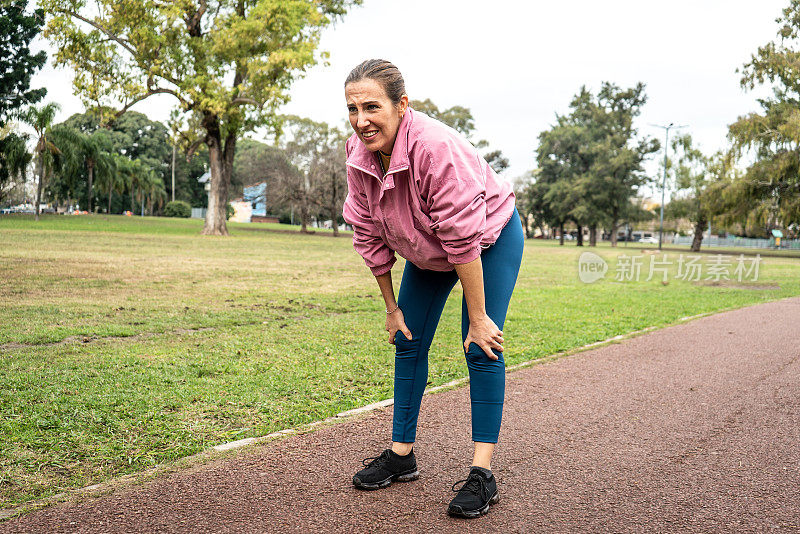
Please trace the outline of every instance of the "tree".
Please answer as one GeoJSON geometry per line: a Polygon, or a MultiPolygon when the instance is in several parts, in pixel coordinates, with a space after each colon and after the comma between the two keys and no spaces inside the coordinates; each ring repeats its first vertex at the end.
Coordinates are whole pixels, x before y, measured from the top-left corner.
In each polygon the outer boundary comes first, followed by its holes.
{"type": "Polygon", "coordinates": [[[42,199],[43,186],[45,179],[51,172],[57,155],[61,153],[60,149],[52,142],[52,124],[56,113],[61,107],[55,103],[49,103],[41,107],[30,107],[22,119],[34,129],[36,136],[36,147],[34,151],[36,158],[36,173],[38,177],[37,190],[35,200],[35,220],[39,221],[41,199],[42,199]]]}
{"type": "Polygon", "coordinates": [[[26,107],[38,103],[46,95],[46,88],[30,89],[31,76],[43,66],[46,61],[46,53],[42,51],[36,54],[31,54],[29,44],[41,29],[44,19],[43,9],[35,9],[32,14],[26,14],[28,0],[0,1],[0,72],[0,203],[4,202],[8,189],[8,184],[18,179],[24,180],[31,157],[26,148],[27,135],[15,133],[7,121],[22,116],[26,107]]]}
{"type": "Polygon", "coordinates": [[[74,200],[86,184],[86,172],[84,148],[87,137],[74,129],[61,124],[52,126],[50,139],[59,151],[54,155],[54,163],[51,174],[46,181],[46,185],[42,194],[43,198],[47,197],[54,203],[56,208],[66,199],[67,206],[72,206],[74,200]]]}
{"type": "Polygon", "coordinates": [[[592,246],[596,244],[597,227],[602,223],[610,226],[612,246],[616,246],[617,231],[623,222],[636,215],[637,209],[631,200],[640,186],[648,181],[643,169],[644,160],[660,148],[657,139],[639,138],[632,123],[646,101],[643,83],[626,90],[608,82],[604,82],[596,97],[583,86],[570,103],[571,114],[557,117],[555,126],[540,134],[536,160],[541,170],[540,179],[543,189],[540,193],[546,203],[551,225],[562,227],[570,219],[578,226],[578,246],[582,245],[583,226],[589,226],[592,246]]]}
{"type": "MultiPolygon", "coordinates": [[[[316,62],[315,53],[322,29],[360,0],[183,0],[179,2],[152,2],[148,0],[127,0],[121,9],[117,0],[42,0],[42,5],[52,16],[45,33],[58,48],[56,64],[71,66],[76,72],[74,84],[76,93],[102,111],[105,120],[113,120],[137,103],[155,94],[168,94],[174,96],[183,111],[200,114],[205,135],[198,143],[205,143],[209,151],[211,174],[209,205],[203,234],[227,235],[226,206],[237,140],[243,132],[277,123],[275,109],[289,99],[288,89],[293,80],[316,62]],[[111,111],[116,103],[121,103],[120,109],[111,111]]],[[[197,144],[188,151],[193,154],[197,144]]]]}
{"type": "MultiPolygon", "coordinates": [[[[539,171],[529,171],[514,180],[514,188],[517,209],[520,214],[522,223],[526,238],[533,238],[533,227],[540,225],[539,219],[537,221],[535,188],[536,184],[536,175],[539,171]]],[[[542,233],[544,236],[544,229],[540,227],[542,233]]]]}
{"type": "Polygon", "coordinates": [[[763,234],[781,225],[786,226],[800,222],[800,74],[797,69],[797,58],[800,53],[800,0],[791,0],[776,22],[780,25],[778,39],[759,48],[742,70],[741,86],[748,91],[768,82],[773,85],[773,97],[758,100],[763,111],[740,117],[729,128],[729,137],[732,141],[735,154],[740,157],[749,151],[755,158],[742,179],[744,183],[736,185],[739,201],[744,205],[749,205],[762,226],[763,234]]]}
{"type": "Polygon", "coordinates": [[[117,154],[112,154],[109,164],[109,173],[102,175],[98,175],[97,180],[98,189],[107,196],[107,206],[106,213],[111,215],[112,209],[112,196],[115,191],[121,195],[125,190],[128,184],[129,168],[132,163],[129,159],[124,156],[117,154]]]}
{"type": "MultiPolygon", "coordinates": [[[[453,106],[444,110],[440,110],[437,105],[429,99],[423,100],[411,100],[408,105],[415,110],[423,113],[451,127],[469,139],[477,149],[486,149],[489,145],[488,141],[484,140],[475,141],[471,138],[475,131],[474,118],[469,108],[461,106],[453,106]]],[[[509,167],[509,161],[499,149],[487,153],[483,157],[496,173],[501,173],[509,167]]]]}
{"type": "Polygon", "coordinates": [[[105,131],[101,130],[84,137],[83,146],[83,152],[88,175],[87,196],[87,209],[91,213],[93,209],[93,187],[95,172],[104,176],[114,171],[113,159],[111,155],[111,141],[108,135],[105,131]]]}
{"type": "Polygon", "coordinates": [[[44,19],[44,9],[35,9],[29,16],[25,12],[28,4],[27,0],[9,0],[0,2],[0,73],[0,127],[4,126],[8,118],[19,117],[25,108],[42,100],[47,92],[44,88],[30,89],[30,78],[46,63],[46,54],[43,50],[33,56],[30,52],[29,44],[41,29],[44,19]]]}
{"type": "Polygon", "coordinates": [[[741,191],[733,185],[742,180],[733,163],[733,153],[720,151],[711,156],[704,155],[693,143],[691,136],[687,134],[673,140],[672,146],[675,156],[672,162],[668,162],[668,168],[675,181],[677,192],[667,207],[669,216],[676,218],[685,218],[694,224],[694,233],[691,249],[694,253],[700,250],[704,231],[710,222],[732,223],[746,214],[740,209],[748,203],[737,196],[741,191]]]}
{"type": "Polygon", "coordinates": [[[469,139],[473,134],[475,129],[474,118],[469,108],[461,106],[454,106],[445,110],[439,110],[438,106],[429,99],[423,100],[412,100],[408,103],[410,107],[444,123],[453,128],[469,139]]]}
{"type": "Polygon", "coordinates": [[[585,148],[590,146],[587,129],[575,123],[570,116],[557,116],[555,125],[539,134],[539,144],[536,151],[537,155],[538,174],[536,184],[532,189],[540,203],[540,210],[546,217],[547,224],[554,228],[559,228],[560,244],[564,245],[564,226],[570,220],[576,217],[575,211],[583,193],[578,187],[578,180],[588,172],[589,164],[584,161],[585,148]]]}
{"type": "Polygon", "coordinates": [[[283,177],[284,193],[287,199],[300,208],[302,231],[306,231],[312,212],[324,206],[328,209],[335,227],[339,215],[338,206],[343,200],[342,196],[346,188],[346,175],[344,171],[344,148],[345,134],[339,129],[326,124],[295,116],[290,116],[285,118],[289,141],[284,143],[284,149],[296,172],[286,173],[283,177]]]}
{"type": "Polygon", "coordinates": [[[12,183],[18,179],[24,181],[27,170],[32,158],[31,154],[27,151],[27,144],[28,136],[24,134],[18,134],[12,131],[11,125],[8,125],[0,130],[0,206],[6,201],[7,195],[10,190],[6,184],[12,183]]]}
{"type": "MultiPolygon", "coordinates": [[[[84,113],[71,115],[63,124],[73,127],[90,136],[102,136],[101,143],[106,151],[124,155],[132,160],[140,160],[154,171],[166,182],[170,175],[171,157],[170,136],[167,127],[159,121],[152,121],[144,114],[130,110],[111,123],[104,126],[101,122],[101,115],[94,111],[90,110],[84,113]]],[[[91,151],[91,147],[86,147],[91,151]]]]}
{"type": "Polygon", "coordinates": [[[345,144],[347,137],[345,133],[338,129],[328,127],[323,130],[323,146],[311,170],[315,182],[319,184],[320,204],[325,207],[332,222],[333,236],[338,238],[339,232],[338,225],[347,191],[347,183],[345,163],[345,144]]]}
{"type": "Polygon", "coordinates": [[[501,150],[494,150],[484,155],[483,157],[492,168],[495,172],[499,174],[507,170],[510,165],[508,158],[503,155],[501,150]]]}

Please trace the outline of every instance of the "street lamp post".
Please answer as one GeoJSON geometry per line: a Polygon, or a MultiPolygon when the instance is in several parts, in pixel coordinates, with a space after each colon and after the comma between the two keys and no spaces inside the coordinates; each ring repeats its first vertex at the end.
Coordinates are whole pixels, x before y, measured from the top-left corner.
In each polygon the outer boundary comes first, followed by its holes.
{"type": "Polygon", "coordinates": [[[658,247],[660,252],[662,248],[663,228],[663,219],[667,171],[668,149],[669,130],[673,128],[677,129],[686,127],[684,125],[678,126],[674,126],[674,122],[670,124],[666,126],[652,124],[652,126],[664,129],[665,133],[664,160],[664,169],[662,185],[662,196],[660,208],[660,217],[659,240],[658,247]]]}

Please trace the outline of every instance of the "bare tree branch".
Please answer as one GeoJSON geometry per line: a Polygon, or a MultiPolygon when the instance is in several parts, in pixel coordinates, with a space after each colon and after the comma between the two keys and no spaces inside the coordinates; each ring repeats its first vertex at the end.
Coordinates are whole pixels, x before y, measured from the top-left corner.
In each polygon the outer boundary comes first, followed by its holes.
{"type": "Polygon", "coordinates": [[[136,55],[135,51],[130,44],[129,41],[113,33],[97,23],[80,15],[76,12],[65,10],[64,13],[70,16],[78,19],[86,23],[99,30],[109,37],[110,39],[115,41],[119,44],[135,57],[136,55]]]}
{"type": "Polygon", "coordinates": [[[199,138],[192,143],[187,150],[186,155],[186,160],[188,163],[191,159],[194,153],[199,147],[202,143],[206,141],[207,135],[203,137],[199,138]]]}
{"type": "Polygon", "coordinates": [[[137,97],[124,106],[121,110],[115,113],[115,118],[119,117],[123,114],[131,107],[137,103],[149,97],[156,94],[170,94],[176,97],[180,101],[185,104],[188,103],[175,91],[170,89],[164,88],[155,88],[157,89],[152,89],[145,93],[137,97]]]}
{"type": "Polygon", "coordinates": [[[250,104],[255,106],[259,108],[259,109],[263,108],[264,103],[260,103],[254,99],[247,97],[237,97],[230,102],[234,105],[243,104],[250,104]]]}

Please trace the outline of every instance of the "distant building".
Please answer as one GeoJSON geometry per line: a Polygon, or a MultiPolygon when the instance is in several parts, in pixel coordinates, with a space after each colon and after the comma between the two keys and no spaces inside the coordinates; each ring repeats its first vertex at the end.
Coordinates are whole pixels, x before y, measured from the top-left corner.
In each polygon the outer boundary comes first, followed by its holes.
{"type": "Polygon", "coordinates": [[[248,186],[244,186],[243,191],[243,201],[250,202],[252,207],[252,215],[255,216],[267,217],[266,206],[266,182],[260,182],[248,186]]]}
{"type": "Polygon", "coordinates": [[[239,199],[235,200],[230,202],[230,203],[234,210],[234,214],[228,219],[233,222],[251,222],[252,211],[252,207],[250,202],[239,199]]]}
{"type": "MultiPolygon", "coordinates": [[[[210,197],[210,188],[211,172],[207,171],[197,179],[199,183],[204,184],[204,189],[210,197]]],[[[191,214],[191,218],[197,218],[204,219],[206,215],[207,208],[199,207],[192,207],[191,214]]]]}

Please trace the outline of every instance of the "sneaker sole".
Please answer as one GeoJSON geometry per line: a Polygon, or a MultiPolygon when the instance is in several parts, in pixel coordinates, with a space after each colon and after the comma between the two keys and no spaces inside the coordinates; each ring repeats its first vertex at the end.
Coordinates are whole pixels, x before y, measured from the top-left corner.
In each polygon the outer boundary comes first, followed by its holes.
{"type": "Polygon", "coordinates": [[[452,508],[448,507],[448,514],[455,517],[476,518],[486,514],[489,512],[490,505],[498,503],[500,499],[498,491],[494,494],[483,508],[476,510],[465,511],[460,508],[452,508]]]}
{"type": "Polygon", "coordinates": [[[389,486],[393,481],[402,482],[410,482],[419,478],[419,473],[416,469],[410,472],[393,475],[381,481],[373,483],[366,483],[359,481],[358,482],[354,476],[353,483],[356,488],[366,490],[377,490],[389,486]]]}

